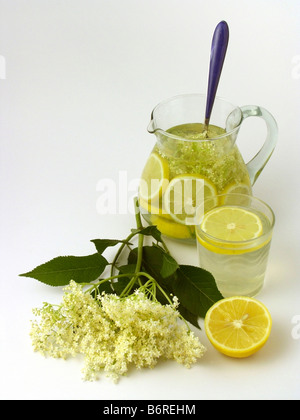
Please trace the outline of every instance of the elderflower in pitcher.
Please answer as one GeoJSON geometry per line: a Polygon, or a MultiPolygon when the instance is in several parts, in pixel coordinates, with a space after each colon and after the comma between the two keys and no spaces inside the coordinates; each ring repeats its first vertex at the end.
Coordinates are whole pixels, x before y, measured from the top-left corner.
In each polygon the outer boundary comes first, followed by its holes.
{"type": "Polygon", "coordinates": [[[139,197],[140,205],[144,210],[144,218],[151,224],[155,224],[163,234],[177,239],[190,240],[195,237],[196,211],[202,206],[204,211],[217,204],[217,194],[238,193],[251,194],[253,185],[272,153],[277,140],[277,126],[275,121],[268,111],[260,107],[252,106],[237,107],[223,100],[216,98],[208,131],[204,131],[203,124],[199,122],[204,114],[205,102],[205,95],[191,94],[177,96],[161,103],[153,110],[148,131],[156,135],[157,141],[149,157],[142,173],[139,190],[139,197]],[[236,139],[243,120],[250,116],[257,116],[264,119],[268,128],[268,135],[263,147],[257,155],[246,165],[236,145],[236,139]],[[207,207],[203,207],[204,199],[207,207]]]}

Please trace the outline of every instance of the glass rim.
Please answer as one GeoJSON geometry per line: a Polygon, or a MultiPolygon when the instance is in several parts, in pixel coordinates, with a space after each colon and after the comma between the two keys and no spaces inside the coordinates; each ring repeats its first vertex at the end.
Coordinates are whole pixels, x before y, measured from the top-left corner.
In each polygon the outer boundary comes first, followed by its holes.
{"type": "MultiPolygon", "coordinates": [[[[148,133],[154,134],[158,132],[170,138],[184,142],[208,142],[224,138],[230,136],[240,129],[241,124],[243,120],[243,115],[242,111],[240,107],[231,103],[231,102],[227,100],[222,97],[218,96],[215,97],[215,101],[219,101],[227,104],[233,107],[232,111],[236,110],[236,109],[240,111],[240,120],[237,126],[233,129],[218,136],[212,138],[204,139],[190,139],[172,134],[160,128],[156,128],[152,130],[149,129],[149,127],[154,120],[154,116],[155,112],[160,106],[164,105],[169,102],[182,98],[193,97],[206,98],[206,94],[200,93],[188,93],[186,94],[181,94],[173,96],[163,100],[156,105],[153,109],[151,113],[151,119],[150,123],[148,127],[148,133]]],[[[204,115],[203,120],[204,122],[204,115]]]]}
{"type": "MultiPolygon", "coordinates": [[[[239,241],[233,241],[221,239],[209,234],[205,232],[201,229],[201,224],[205,215],[216,208],[225,206],[227,205],[217,205],[212,208],[202,215],[201,219],[197,225],[195,226],[196,230],[201,232],[205,238],[212,242],[216,246],[215,244],[228,246],[232,245],[233,246],[241,245],[243,248],[248,246],[246,245],[250,245],[257,241],[262,242],[272,235],[272,233],[275,223],[275,214],[272,208],[266,202],[259,198],[248,194],[236,193],[229,193],[227,194],[217,194],[216,196],[217,198],[230,196],[235,197],[241,197],[249,198],[259,203],[269,210],[272,220],[264,214],[270,222],[270,226],[268,229],[268,231],[261,235],[256,238],[247,240],[239,241]]],[[[209,198],[204,200],[204,204],[207,201],[212,201],[209,198]]],[[[253,209],[249,206],[246,207],[249,207],[249,212],[253,209]]],[[[233,205],[227,204],[230,206],[235,206],[233,205]]],[[[236,206],[241,206],[237,204],[236,206]]]]}

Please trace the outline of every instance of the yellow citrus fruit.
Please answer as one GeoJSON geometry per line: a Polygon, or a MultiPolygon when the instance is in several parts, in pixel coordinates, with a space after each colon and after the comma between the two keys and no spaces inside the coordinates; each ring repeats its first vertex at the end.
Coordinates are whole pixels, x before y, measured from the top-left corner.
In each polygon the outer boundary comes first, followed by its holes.
{"type": "MultiPolygon", "coordinates": [[[[243,204],[241,200],[242,200],[242,197],[237,197],[236,202],[237,203],[234,202],[234,198],[235,197],[231,196],[228,198],[225,196],[228,194],[243,194],[249,196],[251,196],[252,192],[251,186],[249,184],[245,183],[231,183],[220,193],[223,195],[220,199],[220,205],[228,204],[243,204]]],[[[247,205],[247,201],[245,201],[245,205],[247,205]]]]}
{"type": "Polygon", "coordinates": [[[152,215],[158,216],[159,215],[160,215],[167,219],[172,220],[171,216],[166,212],[162,206],[161,199],[157,200],[151,200],[151,202],[146,201],[139,197],[139,204],[142,209],[145,210],[152,215]]]}
{"type": "Polygon", "coordinates": [[[263,226],[261,220],[258,215],[253,212],[240,207],[230,206],[222,206],[210,210],[204,217],[201,223],[201,229],[206,233],[220,240],[240,242],[254,239],[259,237],[263,231],[263,226]]]}
{"type": "Polygon", "coordinates": [[[223,190],[221,194],[230,194],[234,193],[239,194],[246,194],[250,195],[251,193],[251,188],[249,184],[243,183],[231,183],[223,190]]]}
{"type": "Polygon", "coordinates": [[[169,169],[167,161],[158,154],[153,152],[149,157],[142,173],[139,188],[139,195],[142,200],[146,201],[150,201],[158,199],[161,195],[165,189],[168,183],[169,173],[169,169]]]}
{"type": "Polygon", "coordinates": [[[225,355],[236,358],[243,358],[251,356],[264,346],[270,336],[272,325],[272,318],[267,308],[259,301],[250,297],[238,296],[223,299],[214,304],[208,311],[205,318],[205,329],[208,339],[215,348],[225,355]]]}
{"type": "Polygon", "coordinates": [[[170,237],[177,239],[188,239],[194,237],[194,227],[176,223],[173,221],[166,218],[164,217],[166,216],[161,217],[156,215],[151,215],[151,222],[152,224],[157,226],[158,230],[163,234],[170,237]]]}
{"type": "Polygon", "coordinates": [[[186,174],[182,175],[178,175],[171,180],[164,194],[164,207],[166,210],[177,223],[187,224],[191,225],[196,224],[197,210],[205,200],[209,200],[207,205],[211,207],[217,204],[217,190],[213,183],[208,179],[196,174],[186,174]]]}

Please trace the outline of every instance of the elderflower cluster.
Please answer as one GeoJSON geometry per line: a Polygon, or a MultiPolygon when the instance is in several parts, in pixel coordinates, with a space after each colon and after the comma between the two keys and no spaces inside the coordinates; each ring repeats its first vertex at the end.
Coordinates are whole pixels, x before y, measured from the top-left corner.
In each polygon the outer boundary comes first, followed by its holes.
{"type": "Polygon", "coordinates": [[[174,299],[174,304],[164,306],[147,298],[141,290],[125,298],[121,298],[113,294],[101,294],[96,301],[89,293],[85,293],[80,285],[71,280],[70,285],[66,287],[61,306],[55,306],[47,303],[40,309],[35,309],[34,313],[39,319],[32,322],[31,336],[34,349],[45,355],[60,358],[65,358],[79,354],[84,354],[84,365],[83,372],[85,380],[96,380],[98,374],[102,371],[115,380],[127,372],[131,363],[138,368],[155,366],[159,358],[172,359],[188,367],[204,354],[205,350],[197,337],[182,323],[178,322],[179,314],[176,308],[178,302],[174,299]]]}

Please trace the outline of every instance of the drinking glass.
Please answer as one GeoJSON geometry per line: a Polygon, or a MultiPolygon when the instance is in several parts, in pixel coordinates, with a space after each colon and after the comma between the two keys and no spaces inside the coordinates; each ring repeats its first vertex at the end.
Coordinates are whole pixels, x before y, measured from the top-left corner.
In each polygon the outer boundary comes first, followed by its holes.
{"type": "MultiPolygon", "coordinates": [[[[236,295],[254,297],[260,292],[264,284],[267,265],[275,219],[274,213],[270,206],[258,198],[249,195],[241,194],[227,194],[218,196],[218,203],[201,217],[196,228],[197,247],[200,266],[213,274],[221,294],[225,297],[236,296],[236,295]],[[252,214],[258,218],[259,234],[251,239],[228,240],[221,239],[217,234],[211,235],[205,221],[208,215],[217,210],[228,209],[224,212],[217,212],[221,221],[221,225],[225,225],[229,229],[238,224],[242,225],[244,219],[242,218],[236,223],[225,217],[236,209],[243,209],[242,213],[248,217],[252,214]]],[[[219,229],[213,228],[215,233],[219,229]]]]}

